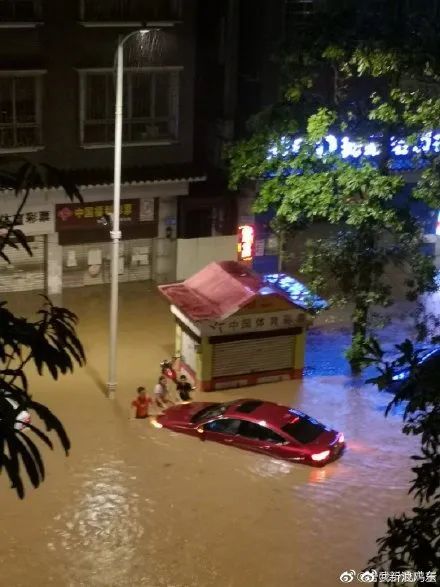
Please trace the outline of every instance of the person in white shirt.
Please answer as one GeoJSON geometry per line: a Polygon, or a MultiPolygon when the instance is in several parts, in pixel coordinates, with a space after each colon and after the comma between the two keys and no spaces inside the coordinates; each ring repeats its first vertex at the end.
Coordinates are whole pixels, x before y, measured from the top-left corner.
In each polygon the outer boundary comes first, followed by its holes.
{"type": "Polygon", "coordinates": [[[174,402],[169,399],[169,391],[167,387],[166,376],[160,376],[156,385],[154,389],[154,393],[157,406],[161,409],[167,408],[167,405],[174,405],[174,402]]]}

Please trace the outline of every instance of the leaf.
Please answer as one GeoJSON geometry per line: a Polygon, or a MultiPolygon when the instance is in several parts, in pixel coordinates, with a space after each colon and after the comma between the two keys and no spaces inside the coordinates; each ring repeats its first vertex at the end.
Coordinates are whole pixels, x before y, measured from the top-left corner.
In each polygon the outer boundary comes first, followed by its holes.
{"type": "Polygon", "coordinates": [[[37,435],[50,449],[53,449],[53,444],[48,435],[47,435],[38,428],[32,424],[30,422],[27,426],[27,428],[37,435]]]}
{"type": "Polygon", "coordinates": [[[12,230],[12,235],[16,238],[19,243],[26,251],[30,256],[33,256],[33,252],[29,246],[27,238],[23,232],[21,230],[14,228],[13,232],[12,230]]]}
{"type": "Polygon", "coordinates": [[[16,490],[17,494],[21,500],[24,498],[24,488],[23,483],[19,474],[19,470],[17,464],[12,462],[12,460],[3,453],[0,457],[1,461],[1,467],[5,469],[8,477],[11,483],[11,487],[16,490]]]}
{"type": "Polygon", "coordinates": [[[54,415],[48,407],[38,402],[32,400],[29,404],[29,408],[35,410],[35,411],[44,423],[48,431],[55,431],[57,435],[66,454],[68,454],[71,446],[70,441],[62,424],[58,418],[54,415]]]}
{"type": "Polygon", "coordinates": [[[43,461],[39,450],[35,443],[31,439],[28,435],[20,431],[19,430],[18,435],[21,440],[27,447],[32,456],[34,462],[38,472],[38,481],[37,486],[44,480],[45,476],[45,469],[43,461]]]}
{"type": "Polygon", "coordinates": [[[20,466],[20,461],[23,463],[28,477],[34,487],[38,487],[40,480],[39,472],[35,462],[26,446],[21,441],[18,435],[12,434],[7,439],[8,451],[13,461],[16,460],[17,464],[17,474],[21,479],[20,466]]]}

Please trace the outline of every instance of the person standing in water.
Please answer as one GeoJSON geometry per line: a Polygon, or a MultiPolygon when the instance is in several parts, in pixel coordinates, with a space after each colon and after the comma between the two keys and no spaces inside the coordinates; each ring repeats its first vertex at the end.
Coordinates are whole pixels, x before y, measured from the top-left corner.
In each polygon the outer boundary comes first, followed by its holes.
{"type": "Polygon", "coordinates": [[[176,383],[176,389],[180,397],[181,401],[191,401],[190,393],[193,389],[193,388],[187,379],[185,375],[181,375],[176,383]]]}
{"type": "Polygon", "coordinates": [[[151,397],[147,396],[146,391],[144,387],[137,387],[137,398],[131,402],[132,407],[135,408],[135,419],[146,419],[149,415],[149,406],[152,402],[151,397]]]}
{"type": "Polygon", "coordinates": [[[154,393],[157,407],[163,409],[167,407],[167,405],[175,405],[169,398],[169,391],[167,387],[166,377],[163,375],[160,376],[156,385],[154,389],[154,393]]]}

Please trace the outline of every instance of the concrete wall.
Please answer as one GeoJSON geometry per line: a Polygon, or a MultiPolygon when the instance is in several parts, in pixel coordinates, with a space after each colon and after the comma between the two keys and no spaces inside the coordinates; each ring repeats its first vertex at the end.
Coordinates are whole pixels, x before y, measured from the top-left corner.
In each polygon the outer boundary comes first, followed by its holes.
{"type": "Polygon", "coordinates": [[[213,237],[194,239],[177,239],[177,280],[184,280],[200,270],[212,261],[237,260],[237,239],[234,234],[233,236],[227,236],[213,237]]]}
{"type": "Polygon", "coordinates": [[[177,198],[173,197],[164,197],[159,200],[158,237],[154,241],[153,268],[152,278],[158,283],[167,283],[174,282],[176,278],[176,236],[177,214],[177,198]]]}

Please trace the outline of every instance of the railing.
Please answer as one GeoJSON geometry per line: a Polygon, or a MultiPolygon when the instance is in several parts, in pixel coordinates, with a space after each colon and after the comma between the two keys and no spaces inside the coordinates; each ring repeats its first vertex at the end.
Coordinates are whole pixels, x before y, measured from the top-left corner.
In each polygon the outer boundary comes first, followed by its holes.
{"type": "Polygon", "coordinates": [[[41,145],[41,128],[37,123],[19,124],[14,124],[0,124],[0,150],[12,151],[15,149],[20,149],[32,147],[37,147],[41,145]]]}
{"type": "Polygon", "coordinates": [[[314,0],[285,0],[285,27],[287,32],[293,31],[297,28],[302,27],[308,23],[315,9],[314,0]]]}
{"type": "MultiPolygon", "coordinates": [[[[146,143],[158,141],[173,141],[177,139],[176,123],[174,117],[160,117],[155,119],[145,118],[124,119],[123,123],[124,127],[123,134],[124,140],[124,144],[137,143],[146,143]]],[[[114,118],[102,120],[85,120],[83,132],[84,135],[83,140],[84,144],[105,144],[112,143],[114,139],[114,118]]]]}
{"type": "Polygon", "coordinates": [[[144,22],[167,21],[177,21],[181,19],[182,15],[182,4],[181,0],[154,0],[146,2],[145,0],[80,0],[80,18],[82,21],[95,22],[122,22],[129,21],[144,22]]]}
{"type": "Polygon", "coordinates": [[[0,0],[0,22],[33,22],[39,20],[41,13],[41,6],[39,0],[0,0]]]}

